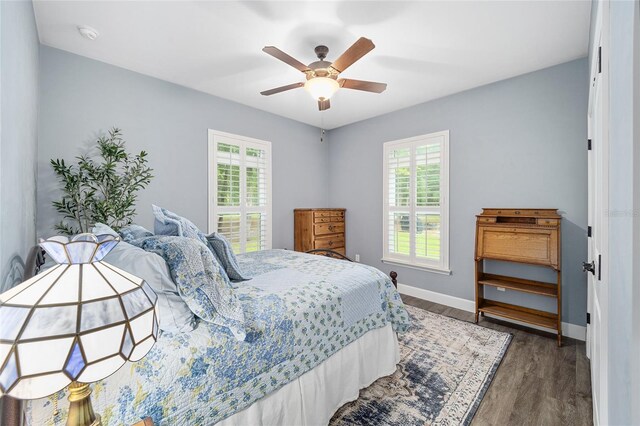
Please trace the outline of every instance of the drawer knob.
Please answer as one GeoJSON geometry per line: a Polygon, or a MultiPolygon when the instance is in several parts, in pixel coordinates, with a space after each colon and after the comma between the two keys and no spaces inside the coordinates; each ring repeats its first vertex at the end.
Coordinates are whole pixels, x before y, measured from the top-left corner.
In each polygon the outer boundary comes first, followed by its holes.
{"type": "Polygon", "coordinates": [[[334,245],[333,244],[333,241],[329,241],[328,244],[330,246],[334,245]]]}
{"type": "Polygon", "coordinates": [[[328,227],[329,231],[333,231],[334,229],[333,225],[329,225],[328,227]]]}

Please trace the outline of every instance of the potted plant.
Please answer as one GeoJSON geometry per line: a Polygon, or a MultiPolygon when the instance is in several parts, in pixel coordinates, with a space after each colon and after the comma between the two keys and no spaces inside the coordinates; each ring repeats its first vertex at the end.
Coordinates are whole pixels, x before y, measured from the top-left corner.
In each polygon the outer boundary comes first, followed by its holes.
{"type": "Polygon", "coordinates": [[[135,204],[138,192],[150,183],[153,169],[148,166],[147,154],[144,150],[135,156],[125,150],[125,142],[122,138],[122,130],[113,127],[106,136],[101,136],[96,142],[100,159],[84,155],[76,157],[77,164],[67,165],[63,159],[50,160],[52,167],[62,186],[63,194],[61,200],[52,202],[56,210],[63,217],[55,227],[57,231],[67,235],[89,232],[96,222],[105,223],[116,230],[132,222],[135,212],[135,204]]]}

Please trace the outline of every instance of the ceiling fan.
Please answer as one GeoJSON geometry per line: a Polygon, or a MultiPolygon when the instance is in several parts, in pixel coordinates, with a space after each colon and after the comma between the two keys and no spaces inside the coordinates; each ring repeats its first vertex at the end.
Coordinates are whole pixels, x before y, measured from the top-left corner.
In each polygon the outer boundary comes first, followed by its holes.
{"type": "Polygon", "coordinates": [[[361,37],[334,62],[324,61],[329,50],[325,45],[317,46],[314,50],[319,60],[306,65],[273,46],[266,46],[262,50],[266,53],[288,64],[302,72],[306,75],[306,82],[299,82],[261,92],[262,95],[267,96],[296,88],[303,87],[318,101],[319,111],[330,109],[330,98],[340,87],[344,88],[377,93],[383,92],[386,88],[386,83],[382,83],[351,79],[337,78],[341,73],[375,47],[370,39],[361,37]]]}

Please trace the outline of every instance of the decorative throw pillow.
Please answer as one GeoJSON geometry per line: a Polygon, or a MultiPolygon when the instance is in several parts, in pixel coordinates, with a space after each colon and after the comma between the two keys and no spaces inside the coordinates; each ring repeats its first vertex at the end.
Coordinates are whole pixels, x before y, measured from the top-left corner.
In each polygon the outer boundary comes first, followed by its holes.
{"type": "Polygon", "coordinates": [[[120,235],[124,241],[133,240],[146,237],[153,236],[154,234],[143,227],[135,224],[131,224],[124,227],[120,230],[120,235]]]}
{"type": "Polygon", "coordinates": [[[152,206],[155,219],[154,224],[154,231],[156,235],[180,236],[199,240],[208,246],[206,235],[194,224],[189,220],[174,213],[168,210],[152,204],[152,206]]]}
{"type": "Polygon", "coordinates": [[[131,244],[152,253],[156,253],[165,260],[181,297],[193,313],[203,320],[228,328],[238,340],[244,340],[246,336],[244,325],[244,313],[240,301],[235,294],[231,285],[208,246],[196,239],[171,236],[152,235],[126,241],[131,244]]]}
{"type": "Polygon", "coordinates": [[[206,238],[210,246],[218,259],[229,278],[234,281],[250,280],[252,278],[243,276],[238,264],[237,259],[234,253],[231,245],[227,239],[221,234],[215,232],[206,236],[206,238]]]}
{"type": "Polygon", "coordinates": [[[204,243],[212,252],[221,267],[222,273],[227,275],[229,280],[236,281],[241,281],[251,279],[243,276],[239,269],[237,261],[230,244],[222,235],[215,233],[208,236],[203,233],[198,227],[189,220],[163,208],[153,205],[153,210],[155,218],[154,225],[154,230],[157,235],[164,235],[181,236],[196,239],[204,243]],[[211,242],[215,241],[215,246],[211,242]],[[224,247],[220,246],[222,243],[224,247]]]}

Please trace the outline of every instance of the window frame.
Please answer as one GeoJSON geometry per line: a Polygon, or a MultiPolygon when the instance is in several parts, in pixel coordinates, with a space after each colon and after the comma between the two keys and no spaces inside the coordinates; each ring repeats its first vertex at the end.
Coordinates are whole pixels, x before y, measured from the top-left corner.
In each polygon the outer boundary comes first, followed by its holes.
{"type": "Polygon", "coordinates": [[[381,262],[447,275],[451,275],[449,250],[450,240],[449,225],[450,221],[449,212],[449,166],[450,162],[449,145],[449,130],[436,132],[393,141],[385,142],[383,146],[383,249],[381,262]],[[415,252],[416,214],[421,212],[416,210],[416,147],[425,144],[426,140],[443,137],[441,149],[440,176],[440,224],[441,238],[440,257],[439,261],[418,260],[415,252]],[[388,157],[390,152],[399,148],[410,148],[410,204],[408,208],[410,220],[410,255],[399,255],[389,252],[389,215],[391,211],[389,203],[389,164],[388,157]]]}
{"type": "Polygon", "coordinates": [[[214,130],[209,128],[208,133],[208,183],[208,233],[217,232],[218,221],[217,217],[218,213],[240,212],[241,217],[240,224],[240,240],[241,248],[240,252],[245,253],[247,240],[246,232],[246,221],[247,213],[263,212],[267,215],[264,250],[272,249],[272,225],[273,221],[272,210],[272,142],[214,130]],[[244,158],[246,148],[253,148],[267,151],[267,157],[265,162],[266,188],[266,205],[258,207],[248,207],[246,201],[246,167],[240,167],[240,206],[218,206],[217,157],[217,143],[225,143],[240,146],[241,158],[244,158]]]}

